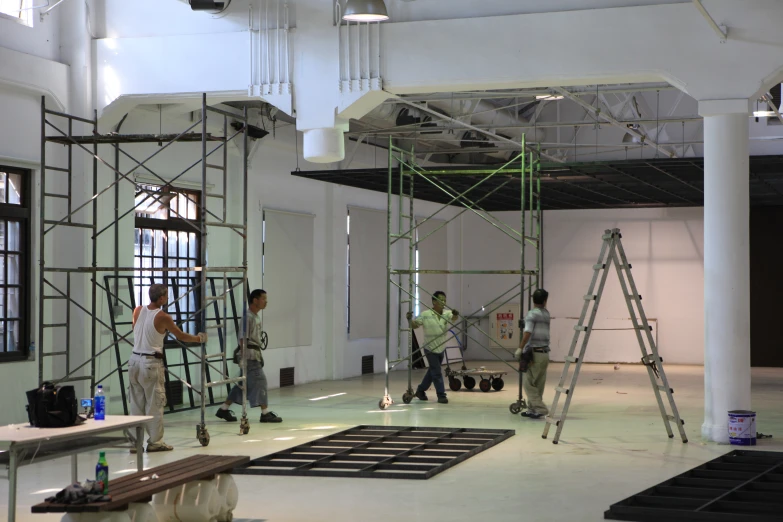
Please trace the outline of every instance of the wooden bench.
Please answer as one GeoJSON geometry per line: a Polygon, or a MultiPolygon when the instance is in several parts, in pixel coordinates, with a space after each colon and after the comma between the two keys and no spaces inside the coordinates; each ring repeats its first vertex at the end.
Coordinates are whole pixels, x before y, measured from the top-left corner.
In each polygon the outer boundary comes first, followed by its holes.
{"type": "Polygon", "coordinates": [[[32,513],[83,513],[127,510],[130,503],[147,503],[152,501],[153,495],[197,480],[210,480],[220,473],[230,472],[234,468],[247,464],[251,459],[247,456],[225,456],[197,455],[140,472],[110,480],[109,487],[110,501],[97,503],[75,505],[45,502],[32,506],[32,513]],[[157,479],[151,479],[153,474],[158,475],[157,479]]]}

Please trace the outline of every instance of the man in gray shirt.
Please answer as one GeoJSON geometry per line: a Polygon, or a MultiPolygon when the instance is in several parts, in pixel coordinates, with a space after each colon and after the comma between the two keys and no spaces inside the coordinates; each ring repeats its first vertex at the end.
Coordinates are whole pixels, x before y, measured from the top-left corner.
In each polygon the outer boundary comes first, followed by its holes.
{"type": "Polygon", "coordinates": [[[549,293],[543,289],[538,289],[533,294],[534,307],[528,313],[525,318],[524,333],[515,357],[522,363],[520,369],[524,372],[524,366],[527,362],[526,375],[524,379],[524,387],[527,398],[528,410],[521,413],[523,417],[537,419],[548,414],[548,409],[544,403],[542,398],[545,386],[547,369],[549,364],[550,340],[550,315],[546,307],[549,293]]]}

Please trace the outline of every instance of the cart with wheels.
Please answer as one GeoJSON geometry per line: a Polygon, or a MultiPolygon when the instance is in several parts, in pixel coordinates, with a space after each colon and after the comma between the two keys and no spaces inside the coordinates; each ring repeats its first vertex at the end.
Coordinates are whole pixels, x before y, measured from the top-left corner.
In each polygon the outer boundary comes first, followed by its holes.
{"type": "Polygon", "coordinates": [[[502,390],[504,386],[504,382],[503,377],[509,372],[489,370],[483,368],[452,370],[448,367],[445,372],[447,379],[448,377],[449,386],[452,391],[459,391],[464,384],[465,389],[470,390],[474,389],[477,383],[478,378],[479,389],[483,392],[487,392],[491,389],[498,391],[502,390]]]}

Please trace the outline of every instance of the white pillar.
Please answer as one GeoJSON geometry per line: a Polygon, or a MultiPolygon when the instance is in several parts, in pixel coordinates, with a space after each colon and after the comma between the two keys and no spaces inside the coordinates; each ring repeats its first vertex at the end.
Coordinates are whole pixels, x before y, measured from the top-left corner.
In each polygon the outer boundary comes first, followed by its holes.
{"type": "Polygon", "coordinates": [[[751,408],[750,370],[749,210],[749,101],[744,99],[701,101],[698,110],[704,119],[704,273],[705,343],[705,415],[702,431],[703,439],[728,444],[727,411],[751,408]]]}

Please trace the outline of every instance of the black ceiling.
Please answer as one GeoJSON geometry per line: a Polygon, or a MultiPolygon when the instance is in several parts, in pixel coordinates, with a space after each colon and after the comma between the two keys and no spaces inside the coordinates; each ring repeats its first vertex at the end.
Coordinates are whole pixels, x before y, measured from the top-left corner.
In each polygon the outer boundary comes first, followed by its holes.
{"type": "MultiPolygon", "coordinates": [[[[567,164],[548,164],[542,167],[542,210],[703,206],[703,158],[669,159],[659,159],[567,164]]],[[[783,205],[783,156],[750,156],[750,206],[770,206],[783,205]]],[[[509,171],[494,175],[465,195],[487,211],[520,210],[520,186],[518,172],[509,171]]],[[[318,171],[296,171],[291,174],[309,179],[387,193],[388,168],[318,171]]],[[[447,184],[452,193],[461,193],[485,178],[486,174],[455,174],[430,175],[431,182],[419,175],[414,179],[415,198],[446,204],[453,198],[434,184],[447,184]]],[[[461,166],[457,167],[437,167],[437,171],[458,171],[491,170],[488,166],[461,166]]],[[[398,169],[394,171],[393,194],[399,194],[398,169]]],[[[406,176],[404,191],[408,192],[406,176]]]]}

